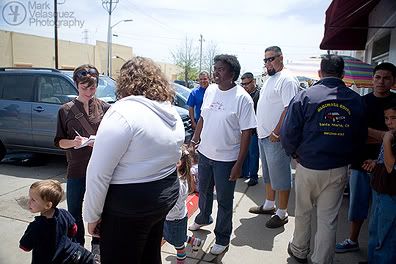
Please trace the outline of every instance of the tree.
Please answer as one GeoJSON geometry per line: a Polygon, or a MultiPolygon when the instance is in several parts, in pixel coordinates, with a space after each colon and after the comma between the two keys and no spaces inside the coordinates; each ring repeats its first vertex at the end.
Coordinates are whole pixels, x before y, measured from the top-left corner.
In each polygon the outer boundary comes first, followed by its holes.
{"type": "Polygon", "coordinates": [[[175,51],[171,51],[172,56],[175,64],[183,69],[182,73],[181,73],[184,79],[187,86],[188,86],[188,80],[196,80],[198,72],[197,66],[199,63],[199,58],[198,49],[193,46],[193,40],[186,37],[184,43],[179,46],[175,51]]]}
{"type": "Polygon", "coordinates": [[[206,46],[205,50],[204,61],[203,65],[204,65],[203,69],[207,70],[209,73],[210,77],[212,77],[213,61],[214,57],[219,54],[219,53],[216,42],[210,41],[210,43],[206,46]]]}

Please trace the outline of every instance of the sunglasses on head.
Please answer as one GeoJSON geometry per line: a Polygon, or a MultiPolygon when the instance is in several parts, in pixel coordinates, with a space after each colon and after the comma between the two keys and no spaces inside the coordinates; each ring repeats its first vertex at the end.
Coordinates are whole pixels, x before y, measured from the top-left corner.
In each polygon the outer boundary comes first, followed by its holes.
{"type": "Polygon", "coordinates": [[[93,68],[89,69],[83,69],[75,73],[75,76],[79,78],[86,77],[88,75],[95,77],[98,77],[99,74],[96,69],[92,69],[93,68]]]}
{"type": "Polygon", "coordinates": [[[251,83],[252,83],[253,80],[251,80],[251,81],[243,83],[244,82],[241,82],[241,86],[247,86],[251,83]]]}
{"type": "Polygon", "coordinates": [[[266,58],[264,58],[263,62],[264,60],[264,64],[265,63],[271,62],[275,60],[276,58],[280,56],[281,55],[277,55],[272,57],[266,58]]]}

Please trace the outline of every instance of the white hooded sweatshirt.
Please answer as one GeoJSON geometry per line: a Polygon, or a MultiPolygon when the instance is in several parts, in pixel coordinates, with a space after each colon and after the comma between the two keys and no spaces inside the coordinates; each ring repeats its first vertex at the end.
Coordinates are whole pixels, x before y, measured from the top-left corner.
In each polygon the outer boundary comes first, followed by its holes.
{"type": "Polygon", "coordinates": [[[120,184],[141,183],[155,181],[165,178],[175,171],[177,163],[181,156],[180,148],[184,141],[185,134],[183,123],[176,109],[168,102],[159,102],[148,99],[142,96],[129,96],[118,101],[107,111],[98,129],[91,158],[87,168],[86,189],[83,208],[83,219],[90,223],[97,221],[102,212],[109,184],[120,184]]]}

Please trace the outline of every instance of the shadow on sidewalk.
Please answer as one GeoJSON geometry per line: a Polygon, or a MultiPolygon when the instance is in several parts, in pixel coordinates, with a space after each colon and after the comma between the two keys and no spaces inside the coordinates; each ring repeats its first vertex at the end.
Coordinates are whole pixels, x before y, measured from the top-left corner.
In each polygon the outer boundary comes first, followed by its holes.
{"type": "Polygon", "coordinates": [[[270,217],[270,215],[262,216],[264,215],[254,215],[250,218],[246,218],[240,219],[240,225],[234,230],[235,238],[232,239],[231,243],[235,246],[248,246],[257,250],[272,251],[274,243],[274,238],[280,233],[284,232],[285,228],[283,227],[274,229],[264,228],[265,224],[270,217]]]}

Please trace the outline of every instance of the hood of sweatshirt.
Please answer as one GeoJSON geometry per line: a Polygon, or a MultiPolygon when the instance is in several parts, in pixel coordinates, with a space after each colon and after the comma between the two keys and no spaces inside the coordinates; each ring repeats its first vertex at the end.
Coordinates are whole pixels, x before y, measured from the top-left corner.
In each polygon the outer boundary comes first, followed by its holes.
{"type": "Polygon", "coordinates": [[[149,108],[155,113],[170,126],[173,127],[176,125],[177,121],[178,114],[173,105],[169,102],[160,102],[148,99],[146,97],[142,96],[136,96],[132,95],[121,99],[121,100],[118,101],[134,101],[142,104],[149,108]]]}

